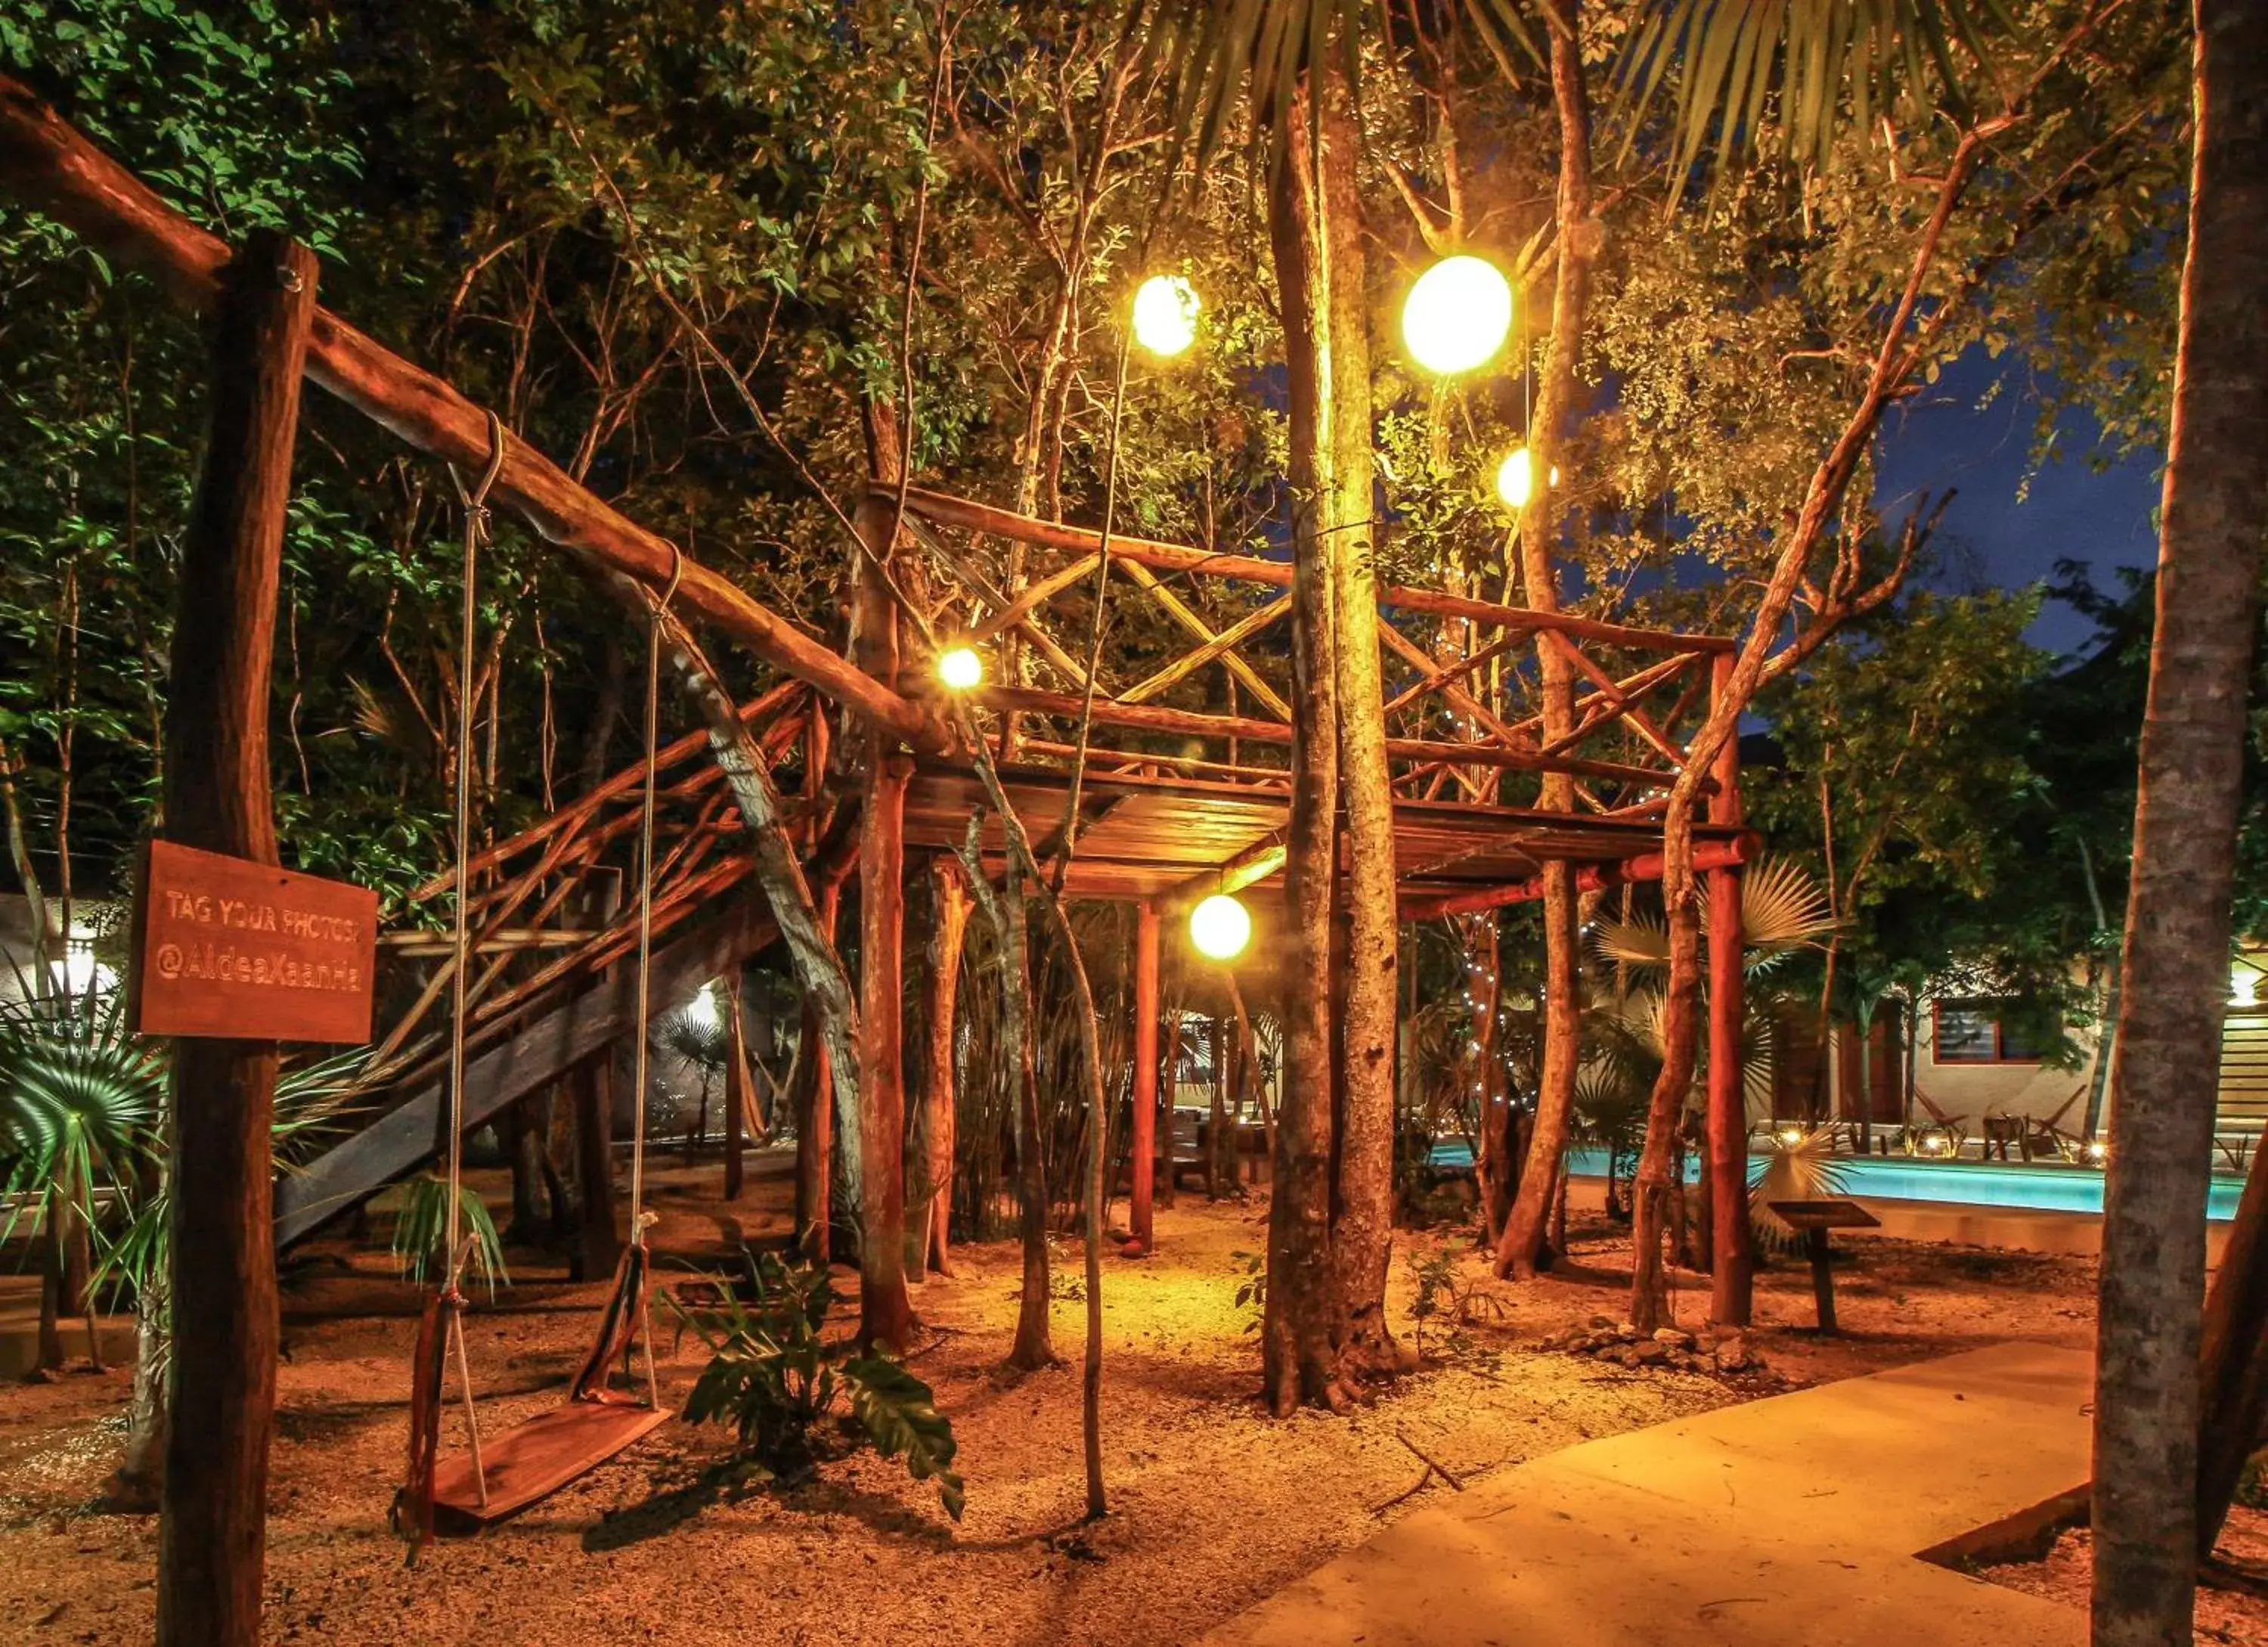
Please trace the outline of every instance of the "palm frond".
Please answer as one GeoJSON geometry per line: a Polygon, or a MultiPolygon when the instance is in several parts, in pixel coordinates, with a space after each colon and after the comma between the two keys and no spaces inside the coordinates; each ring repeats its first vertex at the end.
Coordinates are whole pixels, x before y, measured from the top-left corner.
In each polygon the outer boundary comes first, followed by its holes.
{"type": "MultiPolygon", "coordinates": [[[[1325,64],[1335,48],[1349,86],[1359,85],[1367,0],[1168,0],[1149,15],[1144,50],[1167,86],[1174,143],[1202,168],[1220,153],[1241,98],[1248,104],[1255,143],[1278,159],[1292,134],[1292,114],[1301,79],[1325,64]]],[[[1540,41],[1515,0],[1457,0],[1463,18],[1494,41],[1515,46],[1540,65],[1546,60],[1540,41]]],[[[1381,38],[1391,39],[1396,27],[1425,26],[1425,20],[1391,16],[1381,4],[1370,21],[1381,38]]],[[[1317,104],[1308,104],[1310,122],[1321,119],[1317,104]]]]}
{"type": "Polygon", "coordinates": [[[1669,960],[1669,936],[1665,919],[1658,912],[1638,911],[1625,918],[1609,918],[1594,922],[1591,936],[1594,951],[1608,964],[1645,968],[1667,967],[1669,960]]]}
{"type": "Polygon", "coordinates": [[[1970,112],[1964,82],[1989,63],[1986,31],[2014,33],[2016,26],[2000,0],[1655,0],[1644,8],[1616,72],[1632,137],[1675,66],[1671,171],[1681,177],[1712,146],[1712,168],[1719,173],[1755,155],[1768,114],[1777,119],[1786,158],[1825,168],[1845,122],[1869,130],[1878,114],[1937,102],[1961,120],[1970,112]],[[1956,40],[1968,63],[1955,62],[1956,40]]]}
{"type": "Polygon", "coordinates": [[[1834,1156],[1832,1129],[1822,1127],[1791,1136],[1776,1136],[1771,1149],[1753,1178],[1749,1192],[1750,1225],[1760,1243],[1782,1252],[1800,1244],[1800,1235],[1770,1207],[1774,1200],[1818,1200],[1841,1198],[1847,1193],[1848,1162],[1834,1156]]]}
{"type": "MultiPolygon", "coordinates": [[[[390,1249],[400,1270],[416,1283],[446,1273],[453,1258],[445,1251],[451,1188],[445,1179],[427,1174],[405,1184],[390,1249]]],[[[491,1296],[499,1282],[509,1285],[501,1239],[484,1201],[471,1186],[460,1186],[457,1195],[461,1221],[460,1239],[470,1238],[470,1268],[491,1296]]]]}
{"type": "Polygon", "coordinates": [[[1747,867],[1742,877],[1742,932],[1750,970],[1754,971],[1792,950],[1823,941],[1836,927],[1831,899],[1824,887],[1798,861],[1784,856],[1767,856],[1747,867]]]}

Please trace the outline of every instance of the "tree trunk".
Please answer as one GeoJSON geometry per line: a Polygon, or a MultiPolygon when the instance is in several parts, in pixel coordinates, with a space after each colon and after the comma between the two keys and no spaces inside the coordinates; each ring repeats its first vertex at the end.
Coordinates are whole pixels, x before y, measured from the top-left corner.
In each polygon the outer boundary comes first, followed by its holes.
{"type": "MultiPolygon", "coordinates": [[[[2190,1642],[2197,1555],[2201,1329],[2206,1200],[2222,1023],[2234,863],[2268,483],[2268,7],[2262,0],[2195,0],[2195,145],[2169,459],[2163,489],[2155,629],[2144,724],[2111,1090],[2117,1140],[2107,1176],[2097,1349],[2093,1621],[2097,1647],[2190,1642]]],[[[2205,1370],[2219,1425],[2232,1416],[2225,1371],[2242,1346],[2223,1338],[2205,1370]]],[[[2234,1325],[2243,1281],[2230,1276],[2220,1320],[2234,1325]]]]}
{"type": "MultiPolygon", "coordinates": [[[[1286,126],[1292,134],[1268,189],[1270,242],[1284,322],[1290,425],[1289,472],[1294,569],[1292,600],[1293,737],[1285,879],[1286,975],[1314,981],[1331,974],[1338,807],[1336,646],[1331,556],[1342,484],[1335,473],[1335,373],[1329,191],[1309,139],[1308,89],[1303,86],[1286,126]]],[[[1339,1363],[1345,1312],[1331,1246],[1333,1005],[1329,989],[1307,987],[1285,992],[1284,1068],[1270,1208],[1263,1344],[1265,1398],[1279,1417],[1306,1401],[1344,1409],[1339,1363]]],[[[1324,141],[1349,141],[1345,123],[1332,121],[1324,141]]],[[[1351,153],[1334,162],[1327,147],[1322,166],[1351,166],[1351,153]]]]}
{"type": "MultiPolygon", "coordinates": [[[[1554,550],[1563,512],[1550,478],[1561,459],[1570,423],[1580,409],[1579,369],[1592,269],[1602,232],[1592,211],[1589,108],[1580,46],[1580,0],[1567,0],[1560,9],[1566,26],[1551,28],[1550,55],[1560,147],[1556,204],[1559,252],[1550,347],[1528,439],[1532,486],[1518,529],[1527,604],[1549,612],[1559,607],[1554,550]]],[[[1542,917],[1546,953],[1544,1030],[1536,1118],[1516,1198],[1495,1256],[1498,1276],[1532,1277],[1543,1259],[1545,1213],[1571,1129],[1580,1052],[1580,912],[1574,867],[1563,860],[1544,864],[1542,917]]],[[[1565,639],[1546,630],[1536,636],[1545,743],[1568,736],[1574,725],[1574,669],[1565,639]]],[[[1572,777],[1557,772],[1543,776],[1541,803],[1546,809],[1572,813],[1576,805],[1572,777]]]]}
{"type": "Polygon", "coordinates": [[[1331,1238],[1345,1319],[1342,1362],[1346,1375],[1406,1370],[1417,1363],[1396,1341],[1385,1311],[1394,1215],[1395,1053],[1400,956],[1392,797],[1386,741],[1374,557],[1374,448],[1366,248],[1358,176],[1359,140],[1350,93],[1335,72],[1327,76],[1322,165],[1324,394],[1317,435],[1327,445],[1329,466],[1320,523],[1328,535],[1320,558],[1329,572],[1332,606],[1339,798],[1346,858],[1343,986],[1336,1001],[1343,1107],[1335,1122],[1336,1182],[1331,1238]]]}
{"type": "MultiPolygon", "coordinates": [[[[885,729],[870,725],[861,728],[863,781],[858,869],[860,891],[860,1026],[858,1078],[860,1241],[860,1341],[902,1352],[909,1347],[911,1316],[904,1267],[904,1119],[902,1083],[904,807],[911,762],[885,729]]],[[[871,676],[895,688],[898,664],[897,615],[875,561],[888,558],[897,531],[888,499],[872,493],[859,506],[856,522],[868,554],[862,558],[856,588],[852,654],[871,676]]]]}
{"type": "MultiPolygon", "coordinates": [[[[253,1647],[260,1636],[269,1451],[279,1333],[272,1221],[272,1114],[278,1053],[273,1042],[184,1038],[175,1046],[172,1112],[178,1118],[170,1228],[175,1400],[195,1421],[170,1427],[158,1559],[157,1636],[161,1647],[253,1647]]],[[[182,553],[166,736],[164,811],[171,840],[272,865],[278,861],[270,805],[267,724],[280,556],[317,266],[313,255],[270,232],[255,231],[227,267],[211,329],[213,380],[206,460],[182,553]]]]}
{"type": "Polygon", "coordinates": [[[2198,1459],[2197,1551],[2200,1558],[2212,1555],[2247,1463],[2268,1429],[2268,1149],[2255,1148],[2246,1183],[2205,1306],[2202,1340],[2202,1404],[2198,1459]]]}
{"type": "MultiPolygon", "coordinates": [[[[1712,917],[1709,939],[1710,1067],[1703,1172],[1708,1185],[1712,1319],[1724,1326],[1746,1326],[1752,1318],[1754,1258],[1748,1210],[1746,1099],[1742,1062],[1745,999],[1744,942],[1742,917],[1742,876],[1737,867],[1706,872],[1712,917]]],[[[1711,822],[1738,824],[1743,816],[1738,791],[1739,752],[1736,736],[1727,739],[1713,768],[1718,787],[1708,804],[1711,822]]],[[[1733,659],[1727,654],[1712,661],[1712,691],[1720,696],[1730,688],[1733,659]]]]}
{"type": "Polygon", "coordinates": [[[924,1104],[927,1111],[927,1215],[923,1222],[926,1263],[939,1275],[951,1275],[950,1225],[956,1148],[956,1014],[962,951],[970,897],[954,860],[942,854],[932,860],[930,869],[936,913],[928,975],[924,1017],[927,1031],[924,1104]]]}
{"type": "Polygon", "coordinates": [[[1049,1259],[1047,1244],[1048,1198],[1044,1154],[1044,1128],[1040,1110],[1033,1044],[1029,925],[1021,865],[1010,854],[1001,903],[1003,920],[1003,1019],[1015,1117],[1022,1284],[1016,1333],[1008,1360],[1011,1366],[1029,1371],[1055,1363],[1050,1339],[1049,1259]]]}
{"type": "Polygon", "coordinates": [[[1145,899],[1138,908],[1133,1001],[1130,1110],[1129,1256],[1147,1256],[1154,1248],[1153,1199],[1156,1156],[1160,1063],[1160,916],[1155,901],[1145,899]]]}
{"type": "Polygon", "coordinates": [[[1661,1326],[1666,1306],[1661,1244],[1670,1207],[1675,1138],[1696,1067],[1696,1014],[1702,967],[1698,895],[1693,867],[1690,810],[1680,817],[1678,792],[1674,793],[1665,829],[1665,872],[1661,889],[1668,920],[1669,966],[1663,1019],[1663,1063],[1652,1092],[1645,1140],[1632,1185],[1633,1280],[1628,1318],[1644,1333],[1661,1326]]]}

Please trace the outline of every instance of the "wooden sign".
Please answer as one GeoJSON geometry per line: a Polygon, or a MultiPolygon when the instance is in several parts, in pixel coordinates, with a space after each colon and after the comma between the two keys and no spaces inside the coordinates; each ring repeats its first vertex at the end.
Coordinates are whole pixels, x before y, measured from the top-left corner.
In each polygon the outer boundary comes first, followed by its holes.
{"type": "Polygon", "coordinates": [[[148,845],[129,986],[129,1023],[143,1034],[357,1044],[370,1039],[378,898],[370,890],[156,839],[148,845]]]}

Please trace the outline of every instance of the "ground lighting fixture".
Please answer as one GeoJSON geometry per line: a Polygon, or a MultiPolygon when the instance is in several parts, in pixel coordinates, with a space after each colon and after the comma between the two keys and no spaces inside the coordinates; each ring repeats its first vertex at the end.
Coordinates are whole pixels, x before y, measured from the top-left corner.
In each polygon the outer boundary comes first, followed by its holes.
{"type": "Polygon", "coordinates": [[[1402,313],[1403,336],[1409,353],[1422,367],[1441,376],[1457,375],[1481,366],[1498,353],[1511,331],[1514,310],[1513,291],[1502,271],[1484,257],[1463,253],[1442,259],[1419,277],[1409,290],[1402,313]]]}

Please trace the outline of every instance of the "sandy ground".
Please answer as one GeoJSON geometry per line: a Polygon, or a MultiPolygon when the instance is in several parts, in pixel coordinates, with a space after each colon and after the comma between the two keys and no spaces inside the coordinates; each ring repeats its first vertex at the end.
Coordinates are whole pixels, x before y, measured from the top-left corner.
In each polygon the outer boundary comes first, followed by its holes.
{"type": "MultiPolygon", "coordinates": [[[[2062,1532],[2042,1560],[2015,1562],[1977,1569],[1978,1577],[2081,1610],[2088,1608],[2093,1571],[2090,1533],[2083,1526],[2062,1532]]],[[[2194,1613],[2196,1638],[2202,1643],[2242,1643],[2246,1647],[2268,1645],[2268,1599],[2213,1588],[2200,1588],[2194,1613]]],[[[2233,1510],[2219,1546],[2220,1554],[2257,1569],[2268,1568],[2268,1513],[2240,1506],[2233,1510]]]]}
{"type": "MultiPolygon", "coordinates": [[[[1690,1373],[1641,1374],[1532,1347],[1546,1333],[1620,1310],[1629,1250],[1614,1226],[1579,1217],[1572,1274],[1519,1288],[1490,1282],[1476,1255],[1463,1256],[1460,1277],[1483,1300],[1462,1351],[1428,1328],[1428,1365],[1351,1416],[1264,1417],[1234,1254],[1263,1244],[1264,1199],[1210,1206],[1189,1194],[1160,1217],[1157,1256],[1105,1260],[1105,1459],[1112,1515],[1084,1526],[1076,1364],[1019,1378],[998,1372],[1015,1318],[1016,1255],[1008,1244],[959,1250],[957,1274],[917,1289],[923,1334],[913,1361],[954,1423],[968,1488],[966,1521],[950,1525],[930,1490],[873,1457],[837,1460],[802,1488],[732,1494],[703,1484],[725,1438],[677,1426],[481,1539],[443,1543],[409,1569],[383,1516],[401,1459],[413,1295],[383,1277],[384,1255],[327,1249],[288,1285],[269,1533],[268,1635],[276,1642],[688,1643],[1168,1643],[1189,1639],[1447,1489],[1437,1481],[1398,1503],[1422,1472],[1414,1447],[1469,1480],[1575,1443],[1732,1401],[2013,1338],[2083,1345],[2092,1331],[2093,1261],[1854,1240],[1840,1281],[1845,1340],[1810,1337],[1808,1278],[1793,1263],[1766,1272],[1752,1342],[1768,1366],[1730,1383],[1690,1373]]],[[[155,1525],[84,1510],[120,1450],[124,1374],[0,1387],[0,1641],[137,1643],[151,1632],[155,1525]]],[[[471,1317],[470,1349],[486,1427],[501,1427],[556,1402],[590,1329],[599,1288],[565,1288],[530,1254],[514,1267],[519,1285],[471,1317]]],[[[659,1250],[696,1255],[781,1229],[784,1183],[760,1180],[738,1207],[720,1208],[711,1177],[664,1172],[659,1250]]],[[[699,1367],[699,1344],[663,1329],[660,1367],[665,1399],[681,1395],[699,1367]]],[[[1067,1296],[1054,1306],[1057,1351],[1077,1355],[1083,1304],[1067,1296]]],[[[1408,1248],[1438,1244],[1417,1235],[1395,1266],[1397,1309],[1409,1303],[1408,1248]]],[[[1706,1296],[1687,1288],[1679,1313],[1697,1324],[1706,1296]]],[[[1076,1279],[1076,1250],[1065,1248],[1057,1289],[1076,1279]]]]}

